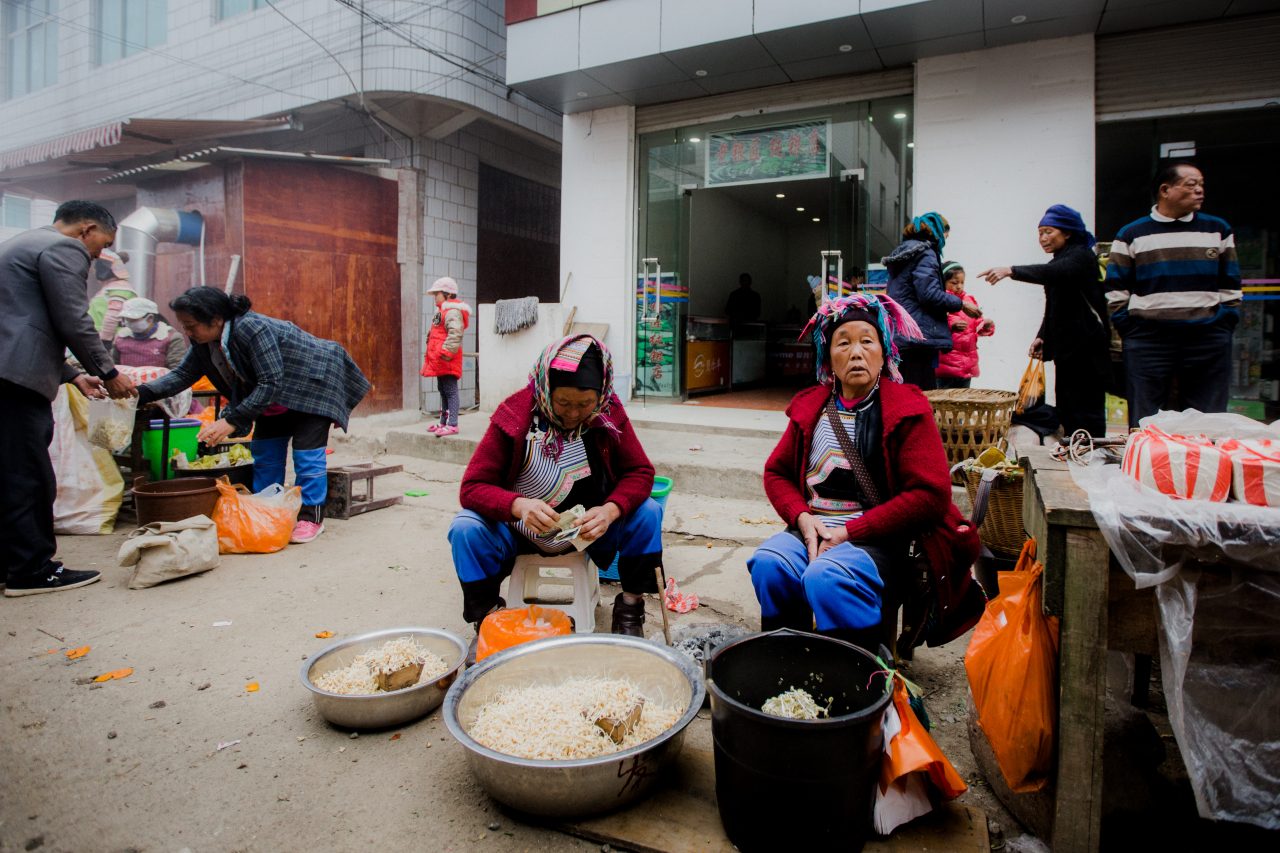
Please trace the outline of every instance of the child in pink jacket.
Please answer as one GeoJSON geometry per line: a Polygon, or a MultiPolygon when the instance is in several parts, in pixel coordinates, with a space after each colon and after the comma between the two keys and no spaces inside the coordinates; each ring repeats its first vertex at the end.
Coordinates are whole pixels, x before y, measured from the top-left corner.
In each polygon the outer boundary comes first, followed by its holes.
{"type": "MultiPolygon", "coordinates": [[[[970,388],[972,378],[979,375],[977,340],[978,336],[991,336],[995,329],[994,322],[986,318],[973,319],[961,311],[948,314],[948,325],[952,335],[953,345],[951,350],[941,354],[937,368],[938,388],[970,388]]],[[[977,306],[976,298],[964,291],[965,271],[959,263],[952,261],[944,264],[942,268],[943,283],[947,291],[962,298],[964,302],[977,306]]]]}

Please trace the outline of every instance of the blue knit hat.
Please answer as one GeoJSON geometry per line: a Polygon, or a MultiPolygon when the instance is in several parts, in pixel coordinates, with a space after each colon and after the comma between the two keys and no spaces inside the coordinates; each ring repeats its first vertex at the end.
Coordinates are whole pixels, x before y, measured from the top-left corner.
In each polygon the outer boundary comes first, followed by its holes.
{"type": "Polygon", "coordinates": [[[1081,214],[1077,211],[1065,205],[1056,204],[1049,207],[1040,221],[1038,227],[1053,227],[1063,231],[1082,236],[1089,248],[1093,248],[1096,243],[1094,235],[1087,230],[1081,214]]]}

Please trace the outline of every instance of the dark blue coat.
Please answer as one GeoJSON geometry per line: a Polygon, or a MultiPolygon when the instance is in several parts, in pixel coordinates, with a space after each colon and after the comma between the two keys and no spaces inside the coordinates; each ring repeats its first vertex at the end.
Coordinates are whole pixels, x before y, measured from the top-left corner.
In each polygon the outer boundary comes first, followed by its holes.
{"type": "Polygon", "coordinates": [[[940,260],[936,249],[931,244],[908,238],[883,260],[890,277],[886,294],[901,305],[916,321],[924,335],[924,341],[910,341],[895,337],[899,350],[917,347],[925,347],[948,351],[952,346],[952,338],[946,317],[949,313],[961,310],[963,303],[961,298],[946,291],[942,281],[940,260]]]}
{"type": "Polygon", "coordinates": [[[175,370],[140,388],[140,403],[171,396],[192,385],[205,375],[231,403],[221,415],[243,434],[269,404],[278,404],[291,410],[323,416],[346,430],[351,410],[360,402],[372,386],[341,344],[311,335],[291,323],[251,312],[233,319],[227,342],[236,375],[228,378],[217,368],[211,350],[221,344],[193,344],[182,362],[175,370]]]}

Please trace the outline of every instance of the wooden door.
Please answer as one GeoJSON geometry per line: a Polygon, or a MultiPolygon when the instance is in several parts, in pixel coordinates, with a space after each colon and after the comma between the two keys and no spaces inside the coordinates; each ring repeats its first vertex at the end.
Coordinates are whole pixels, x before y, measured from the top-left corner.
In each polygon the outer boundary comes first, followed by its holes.
{"type": "Polygon", "coordinates": [[[243,282],[256,311],[293,322],[310,333],[342,343],[374,386],[356,412],[364,414],[399,409],[402,403],[400,267],[397,262],[398,187],[395,181],[332,166],[271,160],[243,161],[243,282]]]}

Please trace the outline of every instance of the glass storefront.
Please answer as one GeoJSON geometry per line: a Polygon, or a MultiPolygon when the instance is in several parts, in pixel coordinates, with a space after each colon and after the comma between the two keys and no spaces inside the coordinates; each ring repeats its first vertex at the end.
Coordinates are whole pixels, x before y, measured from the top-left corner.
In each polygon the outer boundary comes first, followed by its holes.
{"type": "Polygon", "coordinates": [[[1205,212],[1224,218],[1234,229],[1245,291],[1241,322],[1235,332],[1230,409],[1266,422],[1280,418],[1280,366],[1274,357],[1280,301],[1280,214],[1265,187],[1280,187],[1280,112],[1269,110],[1210,113],[1099,124],[1097,131],[1097,203],[1099,240],[1109,240],[1120,227],[1145,213],[1152,205],[1150,180],[1167,158],[1193,161],[1206,176],[1205,212]]]}
{"type": "Polygon", "coordinates": [[[638,231],[636,267],[636,396],[680,399],[688,394],[811,377],[802,352],[792,344],[826,284],[829,294],[882,279],[879,259],[897,245],[903,220],[910,215],[912,98],[905,96],[694,125],[642,135],[638,147],[638,231]],[[730,297],[746,277],[752,292],[731,311],[730,297]]]}

